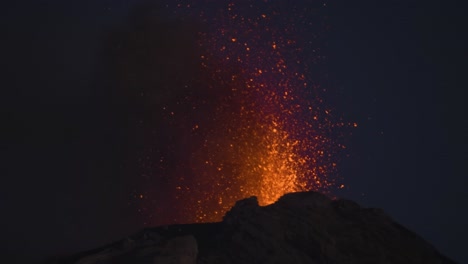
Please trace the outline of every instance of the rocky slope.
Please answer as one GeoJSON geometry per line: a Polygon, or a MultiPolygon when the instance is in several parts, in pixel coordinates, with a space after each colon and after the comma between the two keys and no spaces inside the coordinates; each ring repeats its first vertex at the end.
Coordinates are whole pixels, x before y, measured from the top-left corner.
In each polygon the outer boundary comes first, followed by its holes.
{"type": "Polygon", "coordinates": [[[227,213],[221,223],[177,225],[147,229],[131,237],[105,247],[66,258],[54,260],[49,263],[74,263],[85,264],[118,263],[190,264],[239,263],[285,263],[332,264],[345,263],[349,264],[384,263],[417,263],[432,264],[455,263],[441,254],[433,247],[417,235],[394,221],[382,211],[378,209],[361,208],[358,204],[347,200],[332,200],[317,192],[288,193],[274,204],[263,207],[259,206],[256,197],[241,200],[227,213]]]}

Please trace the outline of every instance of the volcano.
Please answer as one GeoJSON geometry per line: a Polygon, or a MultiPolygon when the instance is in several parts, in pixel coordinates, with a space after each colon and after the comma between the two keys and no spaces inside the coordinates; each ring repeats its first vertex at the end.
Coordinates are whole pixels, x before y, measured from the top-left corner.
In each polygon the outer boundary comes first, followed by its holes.
{"type": "Polygon", "coordinates": [[[431,245],[419,236],[395,221],[380,209],[362,207],[353,201],[341,199],[333,200],[318,192],[309,191],[286,194],[273,204],[260,207],[256,196],[238,201],[223,218],[222,222],[163,226],[145,229],[134,235],[100,248],[70,256],[51,259],[47,263],[63,264],[67,263],[86,264],[121,263],[189,264],[240,263],[312,263],[316,264],[347,263],[422,263],[429,264],[456,263],[440,253],[431,245]]]}

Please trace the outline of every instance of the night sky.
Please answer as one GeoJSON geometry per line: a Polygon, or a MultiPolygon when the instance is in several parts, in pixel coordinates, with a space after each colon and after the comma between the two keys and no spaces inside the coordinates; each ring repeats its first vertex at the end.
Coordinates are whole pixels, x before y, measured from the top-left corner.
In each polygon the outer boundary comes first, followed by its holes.
{"type": "Polygon", "coordinates": [[[466,144],[465,86],[466,57],[463,8],[434,1],[395,1],[383,5],[344,1],[289,1],[165,1],[119,0],[66,2],[50,0],[3,4],[0,12],[4,29],[1,47],[3,66],[1,106],[2,121],[2,177],[0,191],[1,258],[32,263],[52,255],[67,254],[100,246],[136,232],[146,226],[176,223],[218,221],[236,200],[256,194],[262,204],[269,204],[285,192],[315,190],[357,201],[364,206],[383,208],[389,215],[433,244],[443,253],[461,263],[468,262],[465,254],[468,216],[466,212],[467,195],[466,144]]]}

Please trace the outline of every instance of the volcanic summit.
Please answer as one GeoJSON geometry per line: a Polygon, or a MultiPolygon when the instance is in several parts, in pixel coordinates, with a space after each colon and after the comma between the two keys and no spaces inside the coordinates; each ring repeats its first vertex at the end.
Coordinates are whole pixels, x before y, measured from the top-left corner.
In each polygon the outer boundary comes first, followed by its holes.
{"type": "Polygon", "coordinates": [[[47,263],[101,264],[105,263],[204,264],[227,263],[311,263],[316,264],[361,263],[422,263],[429,264],[456,263],[440,253],[431,245],[419,236],[396,222],[380,209],[362,207],[353,201],[341,199],[333,200],[318,192],[305,192],[289,193],[283,196],[276,202],[267,206],[259,206],[257,198],[252,197],[238,201],[232,209],[228,211],[221,222],[198,224],[175,225],[147,228],[136,234],[109,245],[73,256],[52,260],[47,263]]]}

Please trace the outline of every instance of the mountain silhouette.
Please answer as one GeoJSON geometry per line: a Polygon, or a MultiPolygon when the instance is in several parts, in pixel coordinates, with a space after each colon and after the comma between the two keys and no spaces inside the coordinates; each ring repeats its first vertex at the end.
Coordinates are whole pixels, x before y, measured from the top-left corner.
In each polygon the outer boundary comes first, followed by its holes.
{"type": "Polygon", "coordinates": [[[145,229],[134,235],[104,247],[66,257],[51,259],[47,263],[101,264],[105,263],[204,264],[227,263],[286,263],[331,264],[400,263],[404,264],[419,263],[429,264],[456,263],[440,253],[431,245],[419,236],[396,222],[380,209],[362,207],[353,201],[340,199],[333,200],[320,193],[311,191],[285,194],[276,203],[266,206],[259,206],[257,198],[252,197],[238,201],[224,217],[222,222],[200,224],[172,225],[145,229]]]}

